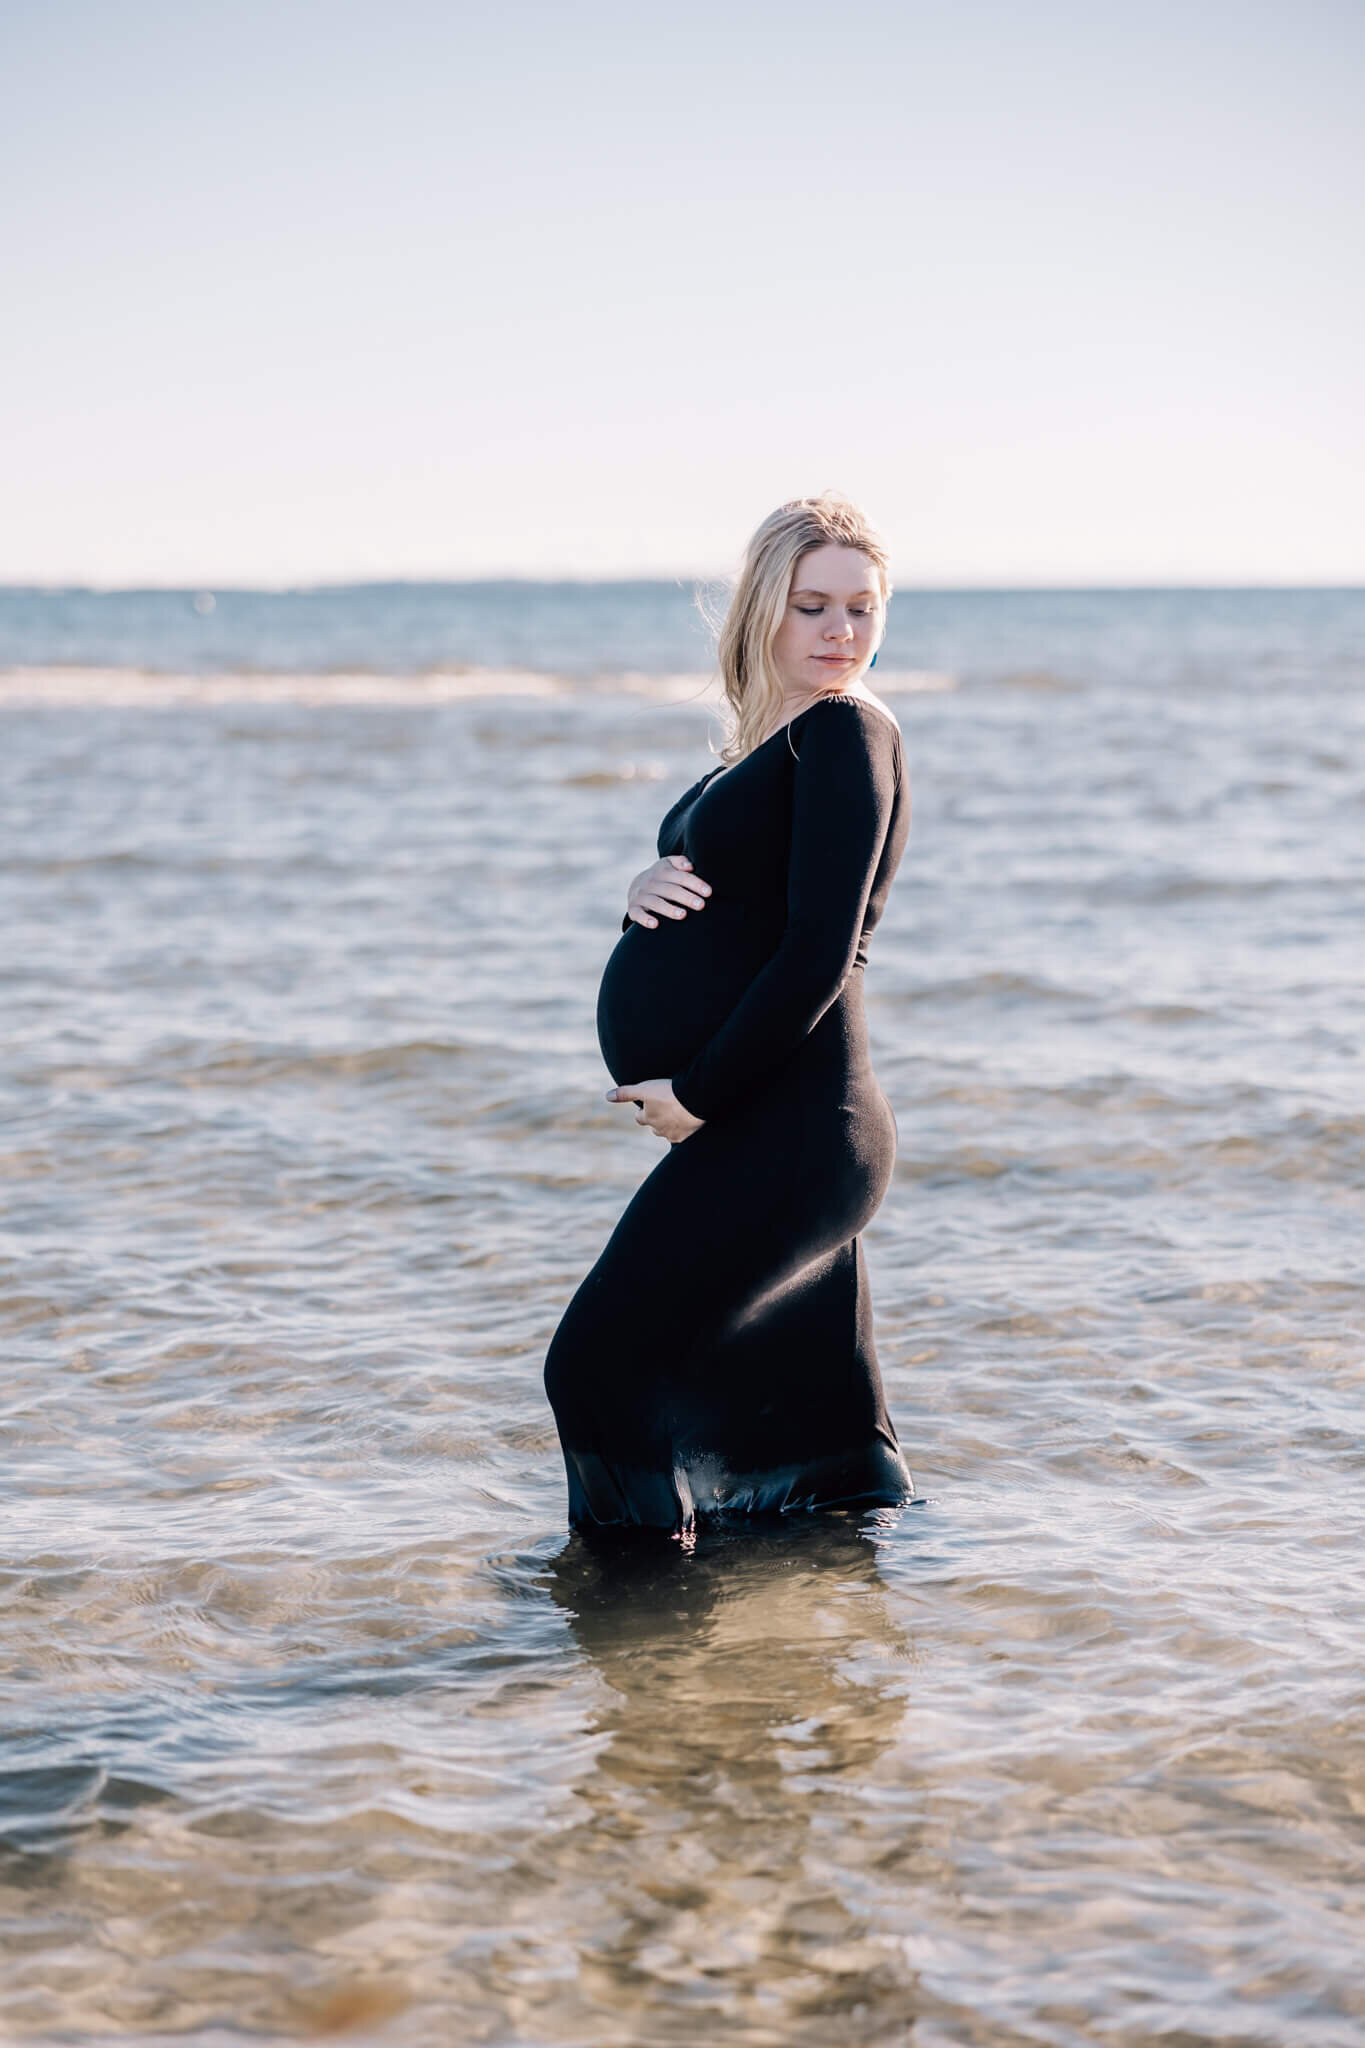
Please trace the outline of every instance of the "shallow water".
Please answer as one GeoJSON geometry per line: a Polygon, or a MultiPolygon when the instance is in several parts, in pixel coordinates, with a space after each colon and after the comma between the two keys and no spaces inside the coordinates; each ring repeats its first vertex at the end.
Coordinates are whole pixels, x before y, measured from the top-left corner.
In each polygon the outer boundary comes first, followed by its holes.
{"type": "Polygon", "coordinates": [[[1359,937],[1365,900],[1365,597],[1179,599],[1042,606],[963,597],[904,633],[905,666],[961,682],[896,696],[916,784],[916,829],[867,977],[877,1067],[900,1120],[900,1168],[867,1245],[889,1401],[927,1504],[861,1519],[803,1518],[613,1565],[563,1533],[563,1474],[538,1372],[556,1317],[655,1151],[607,1105],[591,1029],[596,979],[659,813],[705,765],[705,706],[599,682],[430,703],[378,681],[339,704],[305,683],[160,705],[105,671],[44,704],[41,680],[13,684],[4,717],[2,1406],[9,1480],[0,1514],[0,2039],[282,2041],[340,2032],[385,2043],[661,2044],[1350,2044],[1362,2039],[1365,1798],[1364,1098],[1359,1043],[1359,937]]]}

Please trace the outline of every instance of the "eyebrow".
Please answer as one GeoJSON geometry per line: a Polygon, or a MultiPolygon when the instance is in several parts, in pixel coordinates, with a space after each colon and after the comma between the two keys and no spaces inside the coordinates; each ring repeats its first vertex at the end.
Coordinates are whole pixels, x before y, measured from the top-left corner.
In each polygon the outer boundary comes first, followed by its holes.
{"type": "MultiPolygon", "coordinates": [[[[830,593],[804,588],[790,593],[791,597],[816,597],[828,599],[830,593]]],[[[880,597],[880,592],[868,588],[851,594],[854,597],[880,597]]]]}

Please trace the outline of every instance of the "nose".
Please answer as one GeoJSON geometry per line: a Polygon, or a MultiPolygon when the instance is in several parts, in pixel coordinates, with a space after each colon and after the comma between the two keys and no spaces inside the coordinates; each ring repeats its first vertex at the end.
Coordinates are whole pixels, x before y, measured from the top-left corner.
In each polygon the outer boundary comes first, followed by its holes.
{"type": "Polygon", "coordinates": [[[831,618],[825,629],[825,638],[840,641],[853,638],[853,630],[850,620],[845,616],[840,619],[831,618]]]}

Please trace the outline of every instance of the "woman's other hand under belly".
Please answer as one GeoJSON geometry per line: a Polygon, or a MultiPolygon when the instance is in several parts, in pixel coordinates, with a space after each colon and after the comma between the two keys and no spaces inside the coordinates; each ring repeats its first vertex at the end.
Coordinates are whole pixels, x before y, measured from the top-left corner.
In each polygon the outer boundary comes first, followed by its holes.
{"type": "Polygon", "coordinates": [[[703,1120],[692,1115],[678,1100],[668,1079],[656,1079],[635,1084],[623,1084],[607,1091],[606,1099],[612,1103],[634,1102],[640,1105],[635,1121],[673,1144],[681,1142],[701,1128],[703,1120]]]}

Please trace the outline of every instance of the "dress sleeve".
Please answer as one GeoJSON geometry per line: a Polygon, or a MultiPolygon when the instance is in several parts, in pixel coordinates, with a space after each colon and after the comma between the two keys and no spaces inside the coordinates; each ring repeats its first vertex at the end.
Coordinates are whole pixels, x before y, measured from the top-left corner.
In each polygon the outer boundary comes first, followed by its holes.
{"type": "Polygon", "coordinates": [[[720,1028],[672,1083],[676,1097],[690,1113],[705,1120],[725,1113],[791,1055],[839,995],[853,967],[868,902],[890,821],[898,779],[896,731],[881,713],[861,711],[854,700],[843,698],[817,705],[804,716],[800,752],[794,775],[792,834],[788,869],[787,918],[783,939],[720,1028]]]}

